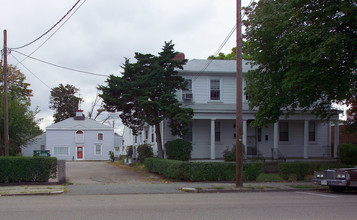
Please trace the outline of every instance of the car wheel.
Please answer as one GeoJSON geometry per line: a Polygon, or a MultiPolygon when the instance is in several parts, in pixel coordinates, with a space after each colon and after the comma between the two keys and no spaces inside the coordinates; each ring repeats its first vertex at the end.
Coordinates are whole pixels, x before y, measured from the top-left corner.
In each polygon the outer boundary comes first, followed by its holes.
{"type": "Polygon", "coordinates": [[[336,186],[329,186],[330,190],[334,192],[342,192],[346,189],[344,187],[336,186]]]}

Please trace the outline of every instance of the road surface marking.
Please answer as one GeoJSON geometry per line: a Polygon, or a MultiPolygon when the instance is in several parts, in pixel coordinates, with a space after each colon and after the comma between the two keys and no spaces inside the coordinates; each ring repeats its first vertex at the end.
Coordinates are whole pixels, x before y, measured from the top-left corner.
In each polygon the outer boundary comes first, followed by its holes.
{"type": "Polygon", "coordinates": [[[332,195],[328,195],[316,193],[301,192],[296,191],[296,193],[301,194],[311,195],[316,196],[326,197],[333,198],[338,198],[339,196],[332,195]]]}

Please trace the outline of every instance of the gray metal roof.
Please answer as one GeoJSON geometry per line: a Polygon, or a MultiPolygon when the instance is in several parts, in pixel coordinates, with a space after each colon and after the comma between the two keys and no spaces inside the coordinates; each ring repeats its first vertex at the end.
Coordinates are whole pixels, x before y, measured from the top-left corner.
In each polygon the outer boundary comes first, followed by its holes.
{"type": "Polygon", "coordinates": [[[47,127],[46,126],[46,130],[79,130],[77,129],[84,130],[114,130],[114,129],[108,126],[91,119],[86,118],[83,120],[74,120],[74,117],[72,117],[67,119],[51,125],[47,127]]]}
{"type": "MultiPolygon", "coordinates": [[[[180,70],[180,72],[198,72],[202,71],[207,65],[207,68],[203,71],[206,72],[211,72],[232,73],[236,73],[236,61],[234,60],[217,60],[197,59],[193,59],[188,61],[183,70],[180,70]]],[[[253,69],[249,63],[248,65],[248,61],[243,60],[242,63],[242,72],[245,73],[253,69]]]]}

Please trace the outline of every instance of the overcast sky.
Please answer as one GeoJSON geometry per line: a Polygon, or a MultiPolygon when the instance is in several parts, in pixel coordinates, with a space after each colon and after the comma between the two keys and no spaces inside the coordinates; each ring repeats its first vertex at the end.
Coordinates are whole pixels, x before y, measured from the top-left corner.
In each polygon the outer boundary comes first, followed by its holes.
{"type": "MultiPolygon", "coordinates": [[[[173,41],[176,51],[184,52],[187,59],[205,59],[210,55],[214,54],[233,27],[236,21],[236,0],[108,0],[83,0],[74,8],[79,10],[67,16],[73,16],[49,39],[62,23],[40,40],[18,51],[25,54],[30,54],[43,44],[32,56],[38,59],[59,65],[75,69],[107,75],[111,74],[120,75],[125,57],[130,58],[134,61],[134,52],[157,54],[161,49],[165,41],[173,41]],[[83,1],[84,3],[79,9],[77,8],[83,1]]],[[[89,111],[91,103],[95,98],[97,91],[97,86],[105,84],[106,77],[75,72],[54,67],[28,58],[19,65],[16,59],[21,60],[25,57],[13,51],[8,57],[8,64],[16,65],[26,77],[34,94],[32,98],[32,110],[38,105],[40,112],[36,117],[43,119],[39,126],[43,129],[53,123],[53,111],[49,109],[50,88],[56,87],[61,83],[65,85],[70,84],[80,89],[80,96],[85,100],[81,107],[85,114],[89,111]]],[[[3,30],[6,29],[8,34],[8,48],[14,48],[22,46],[32,41],[40,36],[56,23],[78,0],[0,0],[1,10],[0,16],[1,44],[3,40],[3,30]]],[[[235,45],[235,33],[221,51],[228,54],[235,45]]],[[[242,0],[242,5],[246,6],[251,0],[242,0]]]]}

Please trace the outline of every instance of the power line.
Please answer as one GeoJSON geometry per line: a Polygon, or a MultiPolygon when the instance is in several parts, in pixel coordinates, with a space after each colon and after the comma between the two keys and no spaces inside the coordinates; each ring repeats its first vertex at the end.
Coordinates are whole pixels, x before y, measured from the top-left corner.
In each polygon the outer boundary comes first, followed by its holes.
{"type": "Polygon", "coordinates": [[[32,41],[24,45],[19,47],[13,48],[11,49],[20,49],[28,46],[39,40],[46,35],[60,23],[61,23],[64,18],[72,11],[81,0],[78,0],[66,14],[57,22],[47,31],[39,37],[32,41]]]}
{"type": "Polygon", "coordinates": [[[28,58],[44,63],[52,66],[56,66],[55,67],[64,69],[81,73],[93,75],[98,76],[104,77],[108,77],[108,75],[96,73],[86,71],[78,70],[73,68],[62,66],[55,64],[42,60],[41,60],[37,58],[32,57],[29,55],[27,55],[15,50],[10,50],[12,51],[27,57],[28,58]]]}
{"type": "MultiPolygon", "coordinates": [[[[86,1],[87,0],[84,0],[72,14],[64,21],[62,25],[60,25],[56,31],[52,34],[40,45],[31,53],[30,54],[29,56],[31,56],[33,54],[42,47],[45,43],[49,41],[49,39],[51,39],[53,35],[57,33],[57,31],[59,31],[67,22],[81,7],[86,1]]],[[[19,63],[15,64],[18,65],[20,63],[21,63],[29,57],[24,57],[26,58],[22,59],[19,63]]],[[[16,48],[10,48],[13,49],[18,49],[16,48]]]]}
{"type": "MultiPolygon", "coordinates": [[[[229,33],[226,37],[225,39],[216,51],[214,55],[213,55],[214,57],[217,56],[225,45],[233,34],[237,27],[237,24],[235,24],[231,31],[229,33]]],[[[204,66],[201,70],[201,71],[196,74],[194,78],[195,81],[208,67],[213,61],[213,59],[210,59],[204,66]]],[[[251,0],[247,7],[250,7],[254,0],[251,0]]],[[[245,15],[241,16],[241,20],[247,15],[243,14],[245,15]]]]}
{"type": "MultiPolygon", "coordinates": [[[[20,64],[27,70],[36,78],[48,88],[51,90],[50,86],[49,86],[43,81],[35,74],[23,64],[21,62],[20,64]]],[[[11,52],[10,54],[13,58],[19,62],[19,61],[11,52]]]]}

